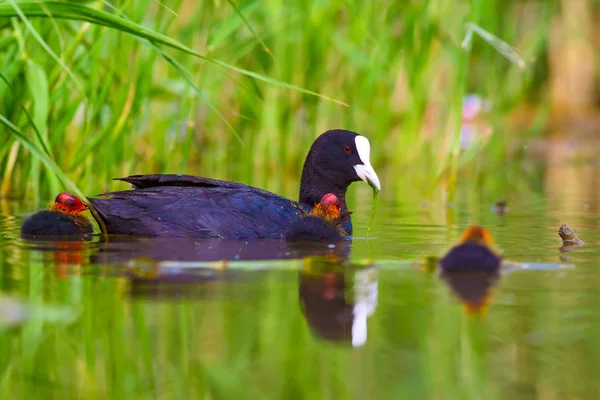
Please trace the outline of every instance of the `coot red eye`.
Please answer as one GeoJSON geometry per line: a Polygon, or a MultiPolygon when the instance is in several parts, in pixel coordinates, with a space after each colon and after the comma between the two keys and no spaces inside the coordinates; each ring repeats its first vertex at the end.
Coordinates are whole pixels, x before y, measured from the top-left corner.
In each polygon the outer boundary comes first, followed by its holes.
{"type": "Polygon", "coordinates": [[[345,153],[351,153],[351,148],[349,146],[345,145],[343,149],[345,153]]]}

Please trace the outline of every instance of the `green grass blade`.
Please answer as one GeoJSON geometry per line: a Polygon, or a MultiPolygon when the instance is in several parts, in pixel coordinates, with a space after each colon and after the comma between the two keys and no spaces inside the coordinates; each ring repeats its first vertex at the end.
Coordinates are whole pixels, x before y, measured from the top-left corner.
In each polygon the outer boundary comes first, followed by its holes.
{"type": "MultiPolygon", "coordinates": [[[[18,98],[19,104],[26,115],[26,116],[31,124],[37,139],[42,147],[42,149],[47,155],[51,157],[51,152],[49,147],[47,143],[47,136],[45,139],[43,134],[39,130],[34,118],[32,118],[24,104],[18,98]]],[[[9,91],[14,97],[14,93],[12,93],[10,83],[6,76],[0,73],[0,79],[5,83],[8,88],[8,93],[9,91]]],[[[16,129],[18,129],[14,125],[10,124],[16,129]]],[[[31,77],[31,73],[28,73],[28,76],[31,77]]]]}
{"type": "Polygon", "coordinates": [[[37,147],[23,135],[20,129],[10,122],[4,115],[0,114],[0,123],[7,127],[10,134],[23,146],[30,151],[32,155],[36,157],[51,171],[59,178],[68,189],[74,192],[79,198],[86,199],[85,195],[81,192],[77,186],[48,155],[37,147]]]}
{"type": "MultiPolygon", "coordinates": [[[[27,83],[33,103],[33,119],[28,113],[27,115],[32,125],[37,140],[46,153],[52,157],[51,148],[48,141],[48,132],[47,121],[50,110],[49,91],[49,84],[44,70],[40,65],[29,59],[26,63],[26,75],[27,83]]],[[[51,193],[56,193],[59,189],[59,183],[54,174],[50,173],[47,176],[49,183],[51,193]]],[[[40,167],[38,158],[32,158],[32,165],[31,174],[35,177],[34,182],[39,178],[40,167]]],[[[41,186],[34,183],[33,191],[34,197],[39,198],[38,192],[41,186]]],[[[23,110],[27,111],[22,103],[23,110]]]]}
{"type": "Polygon", "coordinates": [[[526,62],[513,47],[496,36],[475,24],[473,23],[469,23],[466,25],[467,33],[462,43],[462,48],[467,48],[470,44],[473,32],[477,33],[481,38],[493,47],[503,56],[518,66],[522,70],[526,68],[526,62]]]}
{"type": "Polygon", "coordinates": [[[80,90],[83,90],[83,85],[80,80],[76,77],[69,67],[57,56],[47,43],[43,40],[41,36],[33,26],[21,9],[17,3],[13,0],[8,0],[9,5],[12,7],[16,14],[26,26],[28,30],[33,36],[36,40],[44,49],[61,67],[73,80],[80,90]]]}
{"type": "Polygon", "coordinates": [[[259,37],[257,33],[249,22],[245,17],[242,12],[236,4],[232,0],[228,0],[228,3],[233,7],[235,11],[250,31],[254,37],[264,50],[270,57],[273,61],[275,65],[278,65],[276,60],[273,55],[271,51],[264,41],[259,37]]]}
{"type": "Polygon", "coordinates": [[[10,18],[23,16],[28,18],[37,17],[56,18],[85,21],[121,31],[141,39],[168,46],[206,61],[264,82],[324,99],[341,105],[348,106],[348,104],[325,95],[257,73],[208,57],[197,52],[177,41],[134,22],[103,11],[93,9],[89,7],[71,3],[47,2],[19,2],[17,9],[10,4],[0,4],[0,17],[10,18]]]}

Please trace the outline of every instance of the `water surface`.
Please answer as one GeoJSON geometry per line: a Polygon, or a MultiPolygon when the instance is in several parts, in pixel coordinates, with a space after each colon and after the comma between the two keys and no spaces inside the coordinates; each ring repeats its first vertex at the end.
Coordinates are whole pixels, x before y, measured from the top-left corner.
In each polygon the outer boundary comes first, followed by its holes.
{"type": "MultiPolygon", "coordinates": [[[[516,399],[545,398],[597,398],[600,392],[596,374],[600,367],[600,272],[597,166],[550,164],[532,177],[539,186],[506,181],[500,190],[478,191],[465,184],[451,208],[441,202],[395,201],[392,196],[380,196],[374,228],[368,240],[358,237],[346,245],[305,249],[291,248],[277,241],[231,242],[184,239],[114,239],[106,243],[98,237],[78,242],[30,242],[20,239],[17,228],[32,205],[6,201],[0,208],[0,395],[2,399],[217,398],[265,398],[356,399],[389,398],[431,399],[457,398],[516,399]],[[510,270],[496,279],[469,280],[465,285],[476,290],[489,288],[487,313],[470,312],[445,281],[414,264],[425,257],[443,254],[472,222],[488,226],[505,258],[514,263],[535,263],[539,268],[510,270]],[[586,245],[567,253],[560,252],[557,229],[563,222],[575,229],[586,245]],[[491,212],[491,207],[502,193],[509,199],[509,211],[503,218],[491,212]],[[308,253],[348,258],[342,263],[296,259],[308,253]]],[[[370,208],[368,192],[361,188],[355,202],[355,232],[365,234],[370,208]]]]}

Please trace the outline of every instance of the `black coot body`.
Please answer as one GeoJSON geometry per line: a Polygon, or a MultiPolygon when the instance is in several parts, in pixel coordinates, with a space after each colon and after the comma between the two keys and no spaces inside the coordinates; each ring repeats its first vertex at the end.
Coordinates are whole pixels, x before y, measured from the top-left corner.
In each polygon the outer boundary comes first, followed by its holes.
{"type": "MultiPolygon", "coordinates": [[[[324,133],[315,140],[306,158],[301,178],[299,203],[273,193],[240,183],[183,175],[138,175],[118,179],[133,184],[134,190],[105,193],[102,198],[90,200],[104,222],[108,233],[147,236],[176,236],[209,237],[232,239],[249,239],[258,238],[281,239],[291,223],[303,217],[300,209],[308,211],[327,193],[333,193],[342,201],[342,212],[347,211],[345,200],[346,190],[353,181],[363,180],[380,190],[379,180],[370,163],[370,144],[366,138],[353,132],[342,130],[335,130],[324,133]]],[[[343,227],[350,235],[353,229],[349,217],[343,227]]]]}

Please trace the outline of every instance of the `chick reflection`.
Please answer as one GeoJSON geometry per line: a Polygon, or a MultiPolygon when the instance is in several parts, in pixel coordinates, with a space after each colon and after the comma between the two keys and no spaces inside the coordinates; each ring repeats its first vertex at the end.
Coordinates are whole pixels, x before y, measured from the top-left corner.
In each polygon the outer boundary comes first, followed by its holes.
{"type": "Polygon", "coordinates": [[[362,346],[367,340],[367,320],[375,311],[377,304],[377,289],[376,270],[373,266],[365,267],[353,266],[321,258],[306,258],[304,270],[299,273],[299,301],[301,309],[312,332],[324,340],[345,343],[350,343],[355,347],[362,346]]]}
{"type": "Polygon", "coordinates": [[[458,245],[452,248],[440,261],[440,277],[456,295],[470,313],[484,314],[486,310],[492,295],[492,290],[499,280],[502,257],[496,254],[492,248],[493,244],[493,238],[487,229],[477,226],[473,226],[466,230],[462,236],[458,245]]]}
{"type": "Polygon", "coordinates": [[[73,235],[55,236],[50,235],[43,237],[22,239],[28,245],[30,250],[40,251],[43,256],[43,263],[46,265],[55,265],[55,275],[60,278],[65,278],[69,275],[79,275],[79,267],[87,263],[90,255],[89,244],[92,240],[92,237],[81,235],[73,235]]]}
{"type": "Polygon", "coordinates": [[[500,278],[499,272],[476,271],[461,271],[459,272],[443,272],[439,275],[442,279],[450,288],[459,299],[469,313],[484,314],[492,297],[492,290],[500,278]]]}

